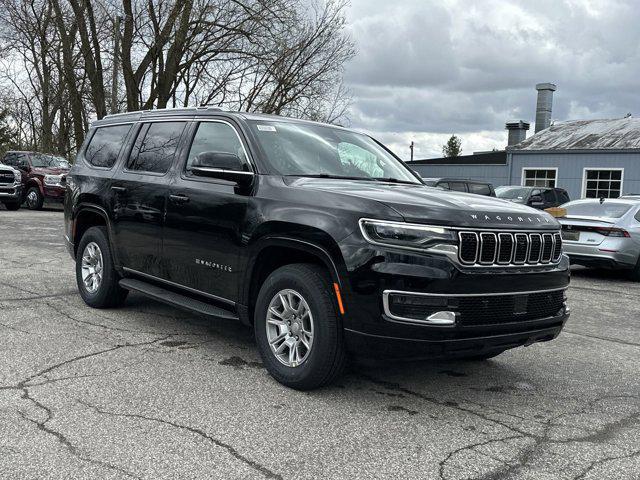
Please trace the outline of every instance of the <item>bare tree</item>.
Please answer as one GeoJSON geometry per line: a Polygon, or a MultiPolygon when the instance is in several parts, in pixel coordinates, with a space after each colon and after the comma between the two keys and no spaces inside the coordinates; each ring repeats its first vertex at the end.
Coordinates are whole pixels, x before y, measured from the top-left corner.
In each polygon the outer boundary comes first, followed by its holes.
{"type": "Polygon", "coordinates": [[[66,152],[79,149],[91,121],[107,114],[107,103],[118,103],[129,111],[174,106],[216,104],[232,109],[281,114],[335,122],[343,121],[350,97],[342,82],[343,65],[354,55],[354,44],[345,32],[345,0],[234,0],[29,0],[0,0],[0,7],[8,13],[0,19],[0,51],[9,52],[0,63],[0,83],[21,105],[9,111],[21,133],[36,148],[66,152]],[[114,34],[119,36],[121,52],[114,52],[114,34]],[[115,101],[106,101],[115,93],[115,101]]]}

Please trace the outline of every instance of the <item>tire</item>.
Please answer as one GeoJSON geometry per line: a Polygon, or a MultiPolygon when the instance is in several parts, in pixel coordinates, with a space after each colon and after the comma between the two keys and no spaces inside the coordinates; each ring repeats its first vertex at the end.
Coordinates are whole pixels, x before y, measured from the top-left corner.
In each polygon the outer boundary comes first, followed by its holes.
{"type": "Polygon", "coordinates": [[[640,282],[640,257],[635,267],[629,272],[629,277],[632,281],[639,282],[640,282]]]}
{"type": "Polygon", "coordinates": [[[19,209],[21,205],[19,202],[5,202],[4,204],[7,210],[11,211],[15,211],[19,209]]]}
{"type": "Polygon", "coordinates": [[[41,210],[44,202],[44,198],[38,187],[33,186],[29,188],[25,197],[25,202],[28,209],[33,210],[41,210]]]}
{"type": "Polygon", "coordinates": [[[279,268],[268,277],[262,286],[258,295],[254,315],[254,328],[256,341],[264,364],[268,372],[281,384],[299,390],[309,390],[329,384],[337,378],[343,371],[346,359],[341,320],[337,313],[333,299],[334,293],[327,275],[323,269],[311,264],[293,264],[279,268]],[[293,312],[283,307],[281,292],[298,312],[308,310],[310,315],[303,318],[302,323],[297,316],[290,316],[293,312]],[[291,348],[282,344],[297,341],[297,363],[294,355],[293,366],[285,364],[291,360],[291,348]],[[281,347],[281,360],[268,341],[285,336],[285,341],[274,343],[275,347],[281,347]],[[271,323],[269,319],[270,306],[283,315],[271,314],[271,323]],[[287,317],[292,321],[291,326],[285,325],[287,317]],[[310,327],[312,334],[311,340],[306,333],[310,327]],[[296,295],[303,299],[304,303],[300,302],[296,295]],[[276,325],[272,321],[283,323],[276,325]],[[311,347],[306,348],[305,341],[311,347]],[[287,336],[287,330],[292,336],[287,336]]]}
{"type": "Polygon", "coordinates": [[[121,306],[126,298],[128,291],[119,286],[120,277],[115,270],[109,244],[106,227],[90,227],[83,235],[78,246],[76,257],[76,277],[79,293],[86,304],[94,308],[107,308],[121,306]],[[83,279],[83,266],[97,265],[91,260],[100,259],[102,266],[99,271],[101,275],[98,281],[94,275],[95,283],[91,282],[88,286],[83,279]],[[87,258],[88,262],[84,261],[83,257],[87,258]]]}

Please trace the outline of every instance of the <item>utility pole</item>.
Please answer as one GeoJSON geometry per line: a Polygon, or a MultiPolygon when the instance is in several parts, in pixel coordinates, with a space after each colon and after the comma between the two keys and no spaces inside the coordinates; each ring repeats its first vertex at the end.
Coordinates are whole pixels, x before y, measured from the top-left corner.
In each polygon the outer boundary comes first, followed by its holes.
{"type": "Polygon", "coordinates": [[[113,70],[111,101],[111,113],[117,113],[118,109],[118,76],[119,72],[120,48],[120,26],[122,18],[119,14],[115,19],[114,26],[114,47],[113,70]]]}
{"type": "Polygon", "coordinates": [[[410,146],[410,161],[413,162],[414,158],[414,143],[415,142],[411,141],[410,146]]]}

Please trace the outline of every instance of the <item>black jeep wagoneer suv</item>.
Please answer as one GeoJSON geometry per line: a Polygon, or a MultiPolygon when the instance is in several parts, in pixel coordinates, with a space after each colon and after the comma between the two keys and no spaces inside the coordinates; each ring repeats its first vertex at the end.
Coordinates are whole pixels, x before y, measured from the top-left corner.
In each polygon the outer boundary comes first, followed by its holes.
{"type": "Polygon", "coordinates": [[[273,116],[227,112],[209,107],[129,113],[111,116],[94,123],[68,177],[65,204],[66,234],[69,251],[76,261],[77,284],[86,304],[100,309],[122,304],[129,290],[142,293],[164,302],[214,317],[237,320],[252,326],[265,367],[279,382],[297,389],[310,389],[330,382],[341,372],[347,353],[378,358],[490,358],[510,348],[553,339],[559,334],[569,314],[564,293],[569,283],[569,261],[563,254],[558,222],[546,213],[502,200],[426,187],[409,168],[380,143],[366,135],[328,125],[273,116]]]}

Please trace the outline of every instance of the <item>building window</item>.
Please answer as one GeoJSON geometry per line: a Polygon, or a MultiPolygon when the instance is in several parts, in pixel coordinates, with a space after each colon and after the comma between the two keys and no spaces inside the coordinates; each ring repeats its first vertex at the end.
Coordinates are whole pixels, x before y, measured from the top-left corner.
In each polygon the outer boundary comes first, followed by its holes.
{"type": "Polygon", "coordinates": [[[583,179],[583,196],[587,198],[618,198],[621,194],[623,179],[623,169],[591,169],[585,168],[583,179]]]}
{"type": "Polygon", "coordinates": [[[525,186],[552,187],[556,187],[557,169],[546,169],[524,168],[522,178],[522,185],[525,186]]]}

